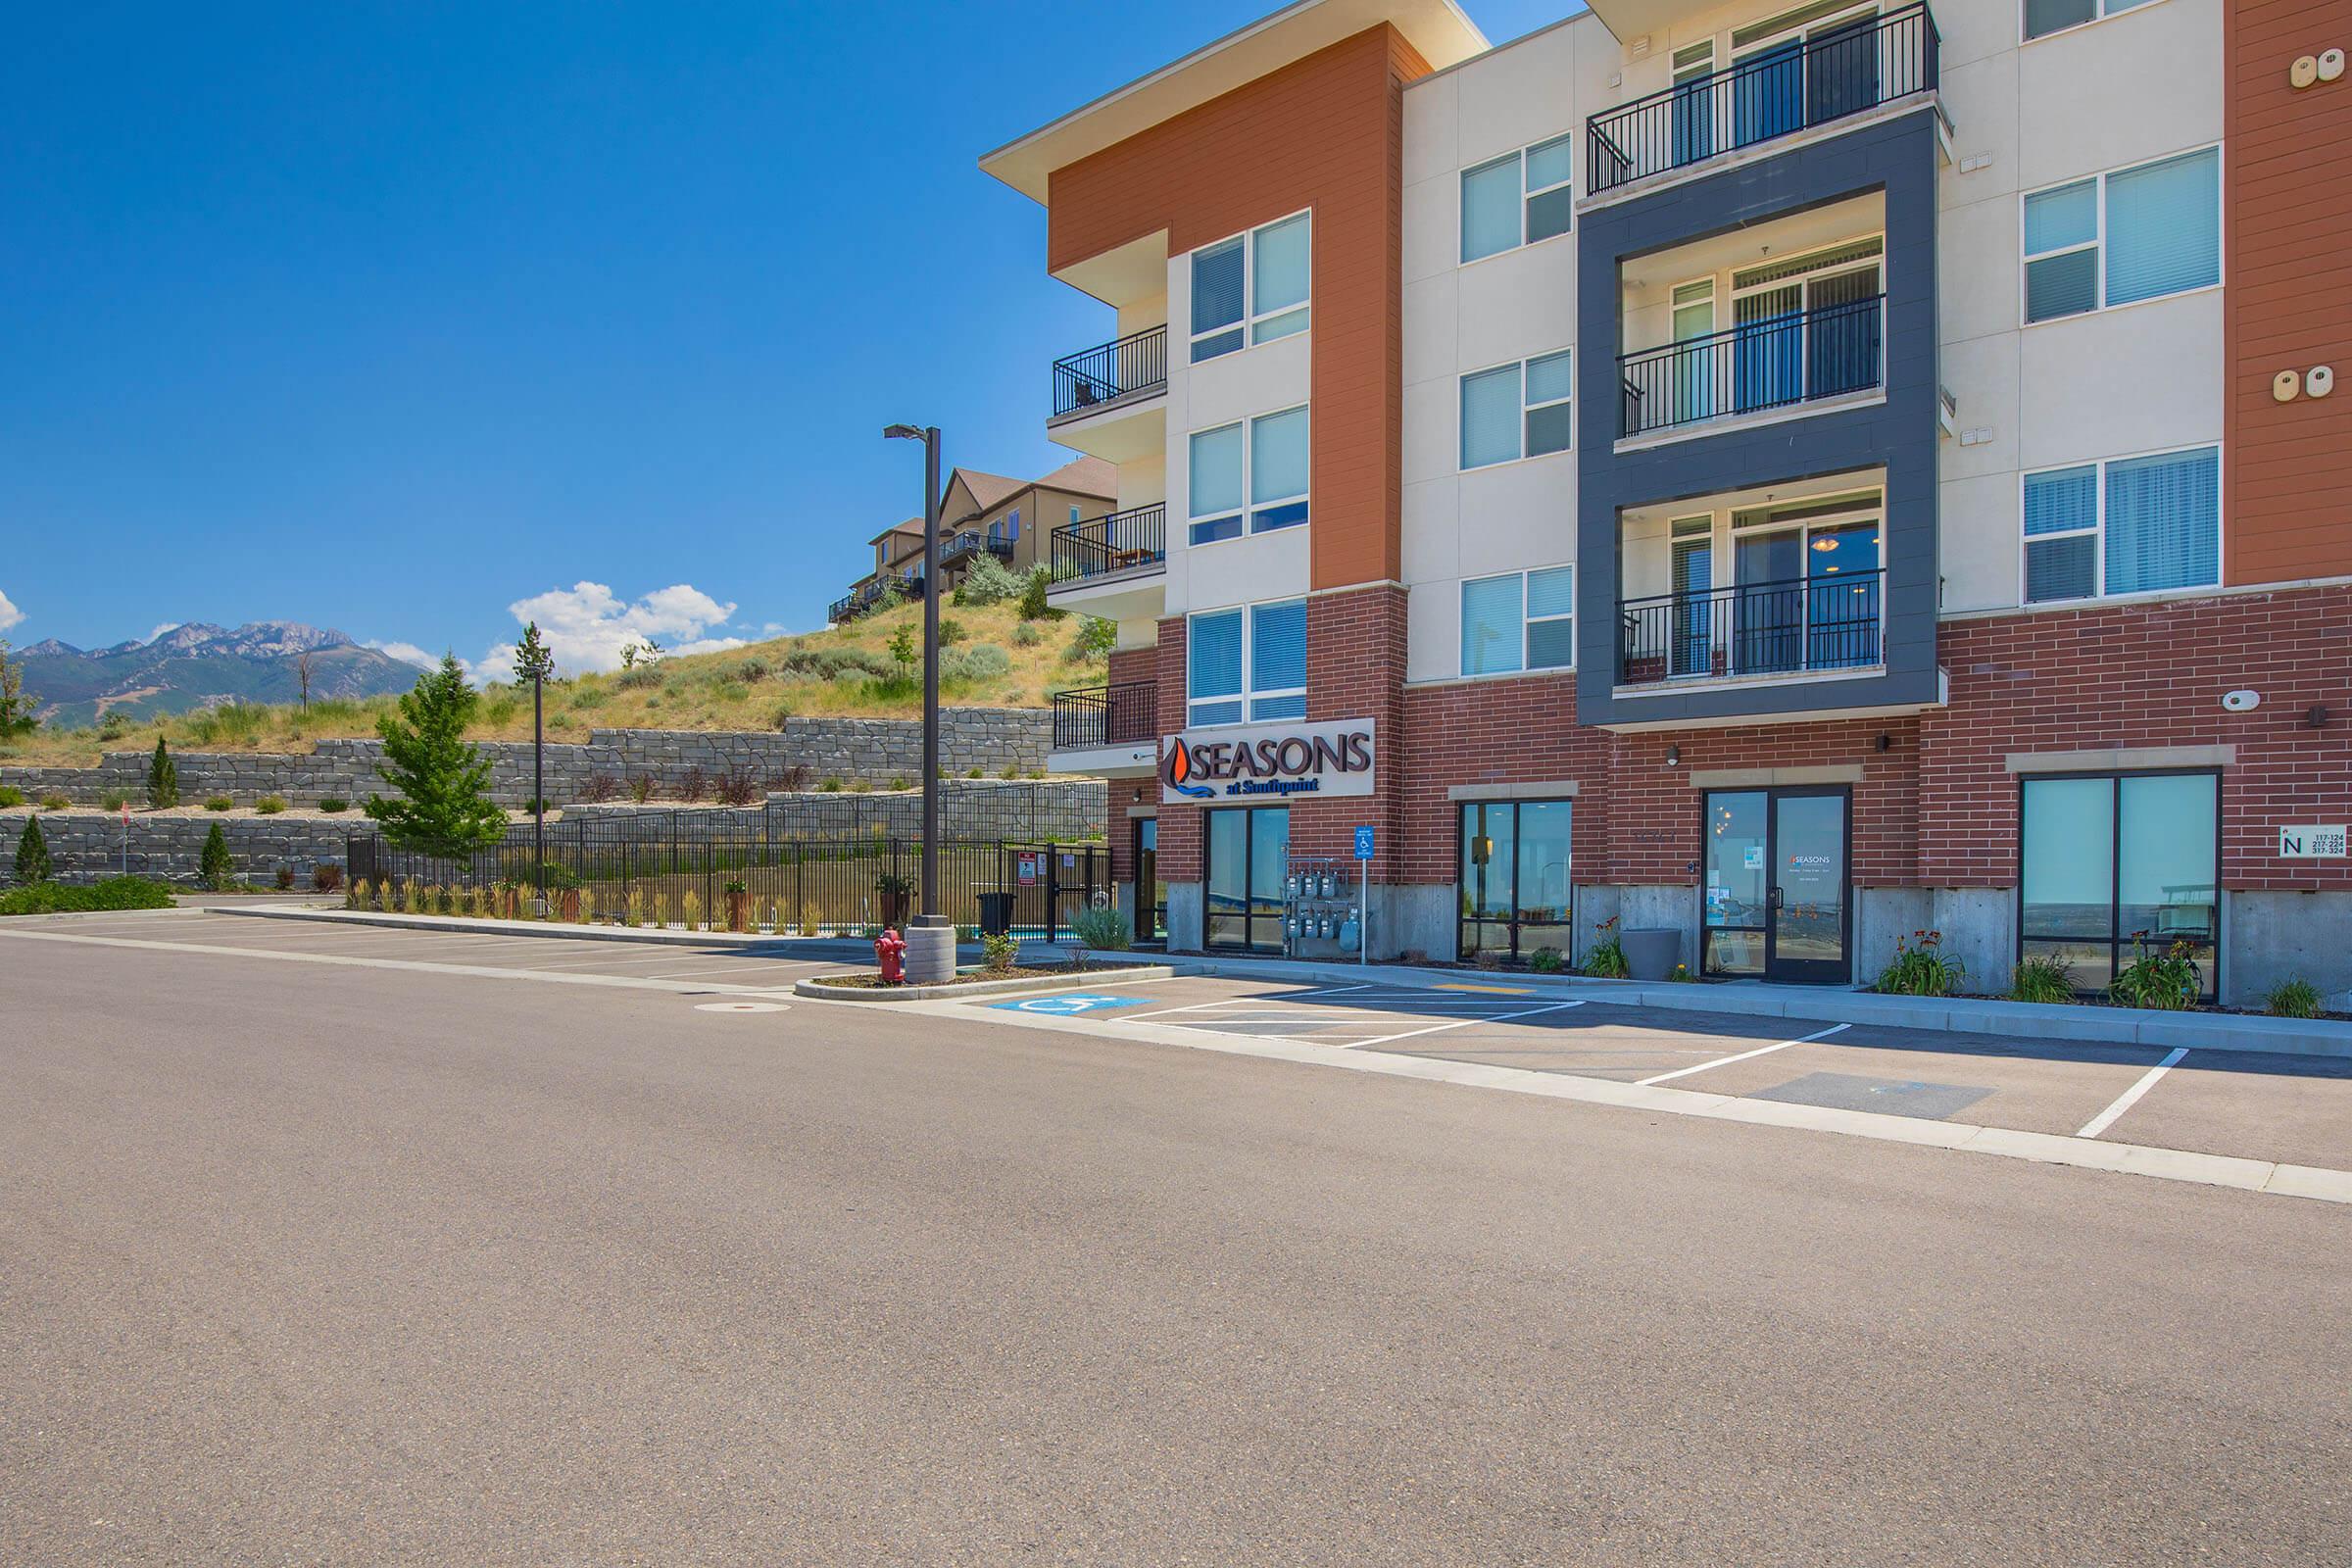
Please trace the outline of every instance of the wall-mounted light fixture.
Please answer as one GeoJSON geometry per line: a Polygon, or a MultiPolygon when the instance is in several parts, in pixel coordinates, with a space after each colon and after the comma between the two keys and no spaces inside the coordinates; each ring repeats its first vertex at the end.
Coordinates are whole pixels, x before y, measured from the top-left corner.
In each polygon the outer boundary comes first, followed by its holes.
{"type": "Polygon", "coordinates": [[[1679,745],[1670,745],[1665,758],[1665,765],[1669,767],[1679,766],[1681,760],[1681,753],[1679,745]]]}
{"type": "Polygon", "coordinates": [[[1886,753],[1891,751],[1893,743],[1891,735],[1886,732],[1882,732],[1875,737],[1874,748],[1878,753],[1886,753]]]}
{"type": "Polygon", "coordinates": [[[2307,710],[2305,720],[2306,727],[2316,729],[2325,728],[2328,722],[2329,712],[2326,707],[2315,705],[2307,710]]]}

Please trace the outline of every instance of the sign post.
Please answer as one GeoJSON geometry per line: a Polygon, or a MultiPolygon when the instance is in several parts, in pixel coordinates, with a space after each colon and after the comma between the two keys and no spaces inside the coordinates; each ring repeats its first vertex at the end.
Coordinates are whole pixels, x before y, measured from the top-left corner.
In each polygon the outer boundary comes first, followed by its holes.
{"type": "Polygon", "coordinates": [[[127,802],[121,808],[122,840],[122,875],[128,877],[127,858],[127,836],[129,812],[127,802]]]}
{"type": "Polygon", "coordinates": [[[1359,908],[1358,925],[1358,945],[1359,966],[1368,966],[1369,934],[1368,919],[1368,883],[1371,864],[1375,852],[1375,828],[1371,825],[1357,825],[1354,830],[1354,856],[1358,863],[1359,908]]]}

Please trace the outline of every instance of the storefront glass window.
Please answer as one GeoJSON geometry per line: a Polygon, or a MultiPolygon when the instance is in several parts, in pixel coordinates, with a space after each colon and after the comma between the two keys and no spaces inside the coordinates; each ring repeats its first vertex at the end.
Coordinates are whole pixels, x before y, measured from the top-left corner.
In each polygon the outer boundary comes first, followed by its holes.
{"type": "Polygon", "coordinates": [[[1768,798],[1764,792],[1714,792],[1706,798],[1703,968],[1710,974],[1762,975],[1765,965],[1765,930],[1769,919],[1766,856],[1768,798]]]}
{"type": "Polygon", "coordinates": [[[1289,818],[1288,808],[1221,808],[1208,811],[1205,932],[1205,946],[1278,952],[1282,950],[1283,882],[1288,856],[1289,818]]]}
{"type": "Polygon", "coordinates": [[[2050,777],[2026,779],[2021,792],[2020,956],[2054,958],[2067,965],[2077,990],[2095,993],[2110,985],[2119,966],[2131,962],[2143,936],[2151,952],[2162,952],[2178,941],[2187,943],[2198,964],[2202,989],[2210,996],[2215,986],[2213,956],[2218,950],[2218,775],[2194,773],[2050,777]]]}
{"type": "Polygon", "coordinates": [[[1458,944],[1465,959],[1485,951],[1524,957],[1544,947],[1571,957],[1571,801],[1466,803],[1459,808],[1458,944]]]}

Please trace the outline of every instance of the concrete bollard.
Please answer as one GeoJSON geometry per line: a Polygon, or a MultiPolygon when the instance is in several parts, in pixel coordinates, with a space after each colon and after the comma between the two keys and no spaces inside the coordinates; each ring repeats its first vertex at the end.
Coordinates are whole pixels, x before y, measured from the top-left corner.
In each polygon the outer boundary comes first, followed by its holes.
{"type": "Polygon", "coordinates": [[[913,985],[942,983],[952,979],[956,971],[956,927],[944,915],[921,915],[914,918],[903,933],[906,943],[906,983],[913,985]]]}

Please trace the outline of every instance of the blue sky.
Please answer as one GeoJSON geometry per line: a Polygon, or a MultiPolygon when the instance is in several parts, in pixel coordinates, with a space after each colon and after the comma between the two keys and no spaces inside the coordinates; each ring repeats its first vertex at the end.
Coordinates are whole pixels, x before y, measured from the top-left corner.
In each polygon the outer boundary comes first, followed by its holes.
{"type": "MultiPolygon", "coordinates": [[[[920,505],[919,449],[877,436],[895,418],[943,425],[949,462],[1019,475],[1068,460],[1042,437],[1050,359],[1108,333],[1108,312],[1044,275],[1042,210],[977,172],[977,155],[1272,8],[1273,0],[979,3],[402,4],[74,5],[24,9],[0,67],[0,637],[102,646],[182,620],[296,619],[472,661],[514,633],[518,602],[562,626],[581,664],[639,625],[669,645],[810,628],[862,564],[869,535],[920,505]]],[[[1467,11],[1498,42],[1559,18],[1573,0],[1468,0],[1467,11]]]]}

